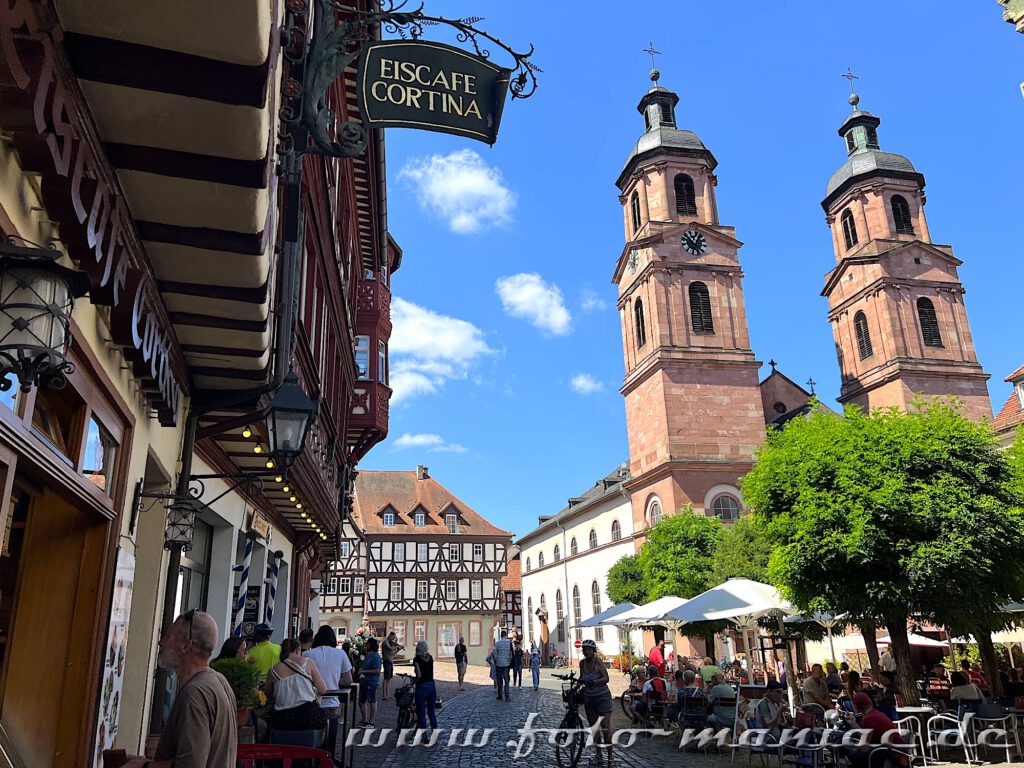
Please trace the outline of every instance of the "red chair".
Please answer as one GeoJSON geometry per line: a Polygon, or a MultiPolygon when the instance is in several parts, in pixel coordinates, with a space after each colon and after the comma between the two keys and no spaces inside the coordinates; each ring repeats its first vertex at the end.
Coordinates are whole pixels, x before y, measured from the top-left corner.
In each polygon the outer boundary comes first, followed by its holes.
{"type": "Polygon", "coordinates": [[[318,749],[288,745],[252,744],[238,744],[237,760],[242,768],[255,768],[256,761],[279,761],[282,768],[291,768],[293,760],[299,759],[313,761],[321,768],[334,768],[331,756],[328,752],[318,749]]]}

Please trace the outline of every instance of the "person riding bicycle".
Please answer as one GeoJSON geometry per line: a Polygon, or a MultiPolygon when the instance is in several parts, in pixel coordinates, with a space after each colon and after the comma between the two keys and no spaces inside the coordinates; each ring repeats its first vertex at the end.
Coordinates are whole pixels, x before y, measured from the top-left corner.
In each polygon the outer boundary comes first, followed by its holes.
{"type": "MultiPolygon", "coordinates": [[[[580,662],[580,679],[584,686],[583,699],[588,725],[592,727],[601,719],[601,726],[597,733],[599,743],[607,744],[607,749],[611,749],[612,739],[611,719],[612,699],[609,687],[609,677],[606,665],[597,657],[597,643],[591,639],[582,640],[583,658],[580,662]]],[[[602,765],[603,759],[600,746],[591,760],[591,765],[602,765]]]]}

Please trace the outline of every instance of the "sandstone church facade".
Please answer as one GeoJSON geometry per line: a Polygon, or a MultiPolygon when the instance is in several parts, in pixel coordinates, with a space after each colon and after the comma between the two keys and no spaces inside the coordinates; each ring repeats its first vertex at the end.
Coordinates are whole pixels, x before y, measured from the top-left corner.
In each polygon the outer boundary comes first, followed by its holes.
{"type": "MultiPolygon", "coordinates": [[[[612,278],[618,287],[625,369],[622,391],[626,407],[631,479],[626,485],[632,501],[636,546],[643,545],[645,530],[662,516],[692,506],[693,511],[732,520],[744,510],[738,482],[749,469],[771,421],[780,424],[805,410],[811,394],[776,370],[759,382],[760,364],[750,346],[742,282],[743,274],[735,228],[721,223],[715,195],[717,159],[697,135],[676,125],[677,94],[657,84],[658,71],[653,71],[654,84],[637,105],[646,127],[616,180],[624,213],[625,241],[612,278]]],[[[823,206],[833,235],[836,265],[826,276],[823,294],[827,299],[842,379],[840,404],[855,403],[864,408],[909,407],[918,398],[957,396],[969,418],[992,418],[986,374],[978,364],[952,247],[933,243],[924,213],[924,178],[907,158],[879,150],[876,116],[858,109],[859,98],[852,96],[853,111],[839,128],[849,157],[828,182],[823,206]]]]}

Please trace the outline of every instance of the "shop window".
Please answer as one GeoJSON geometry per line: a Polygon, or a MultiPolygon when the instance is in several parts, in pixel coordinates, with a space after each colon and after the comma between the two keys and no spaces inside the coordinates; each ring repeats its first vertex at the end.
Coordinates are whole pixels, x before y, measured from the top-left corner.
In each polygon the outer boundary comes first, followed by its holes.
{"type": "Polygon", "coordinates": [[[113,482],[118,446],[113,437],[93,414],[88,422],[85,452],[82,463],[82,472],[84,476],[109,496],[113,482]]]}
{"type": "Polygon", "coordinates": [[[84,402],[77,392],[69,386],[61,390],[37,388],[32,417],[32,428],[34,433],[56,452],[66,459],[69,465],[74,466],[78,457],[82,424],[85,407],[84,402]]]}
{"type": "Polygon", "coordinates": [[[393,622],[392,629],[395,633],[398,644],[404,646],[406,638],[406,622],[404,621],[393,622]]]}
{"type": "Polygon", "coordinates": [[[207,592],[213,533],[213,527],[201,520],[195,519],[192,549],[182,553],[177,590],[178,602],[177,615],[193,609],[206,610],[207,592]]]}

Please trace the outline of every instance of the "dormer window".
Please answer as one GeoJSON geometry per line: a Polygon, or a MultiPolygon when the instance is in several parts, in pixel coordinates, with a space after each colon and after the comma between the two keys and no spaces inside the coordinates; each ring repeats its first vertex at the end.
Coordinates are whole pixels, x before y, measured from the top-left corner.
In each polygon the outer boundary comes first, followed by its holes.
{"type": "Polygon", "coordinates": [[[458,516],[452,512],[445,515],[446,525],[449,533],[454,534],[458,534],[459,532],[458,516]]]}
{"type": "Polygon", "coordinates": [[[394,513],[383,513],[383,527],[395,527],[395,517],[394,513]]]}
{"type": "Polygon", "coordinates": [[[1015,391],[1017,396],[1020,407],[1024,409],[1024,382],[1018,382],[1015,387],[1015,391]]]}
{"type": "Polygon", "coordinates": [[[425,527],[425,514],[422,512],[416,512],[414,516],[414,523],[415,527],[425,527]]]}

